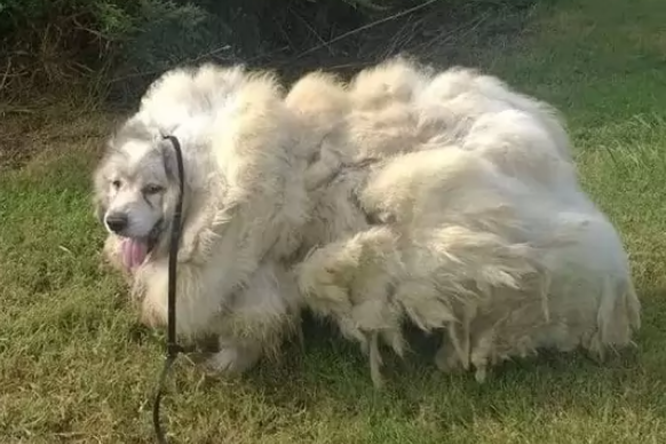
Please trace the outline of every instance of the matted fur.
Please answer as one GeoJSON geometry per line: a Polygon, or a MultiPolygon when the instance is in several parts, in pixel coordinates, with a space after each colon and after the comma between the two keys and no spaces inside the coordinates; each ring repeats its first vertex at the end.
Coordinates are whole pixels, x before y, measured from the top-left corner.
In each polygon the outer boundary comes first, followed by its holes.
{"type": "MultiPolygon", "coordinates": [[[[159,134],[175,134],[182,143],[187,176],[184,233],[179,253],[178,332],[188,337],[216,333],[222,349],[211,361],[220,370],[246,369],[266,350],[275,350],[304,307],[336,321],[345,337],[358,341],[369,355],[373,381],[380,385],[380,341],[402,355],[406,346],[401,328],[405,321],[442,335],[443,344],[435,359],[441,369],[474,368],[482,381],[489,365],[548,346],[567,351],[582,346],[600,357],[607,348],[629,345],[632,331],[640,326],[640,305],[633,288],[624,248],[614,228],[579,187],[566,130],[553,108],[512,90],[498,79],[459,67],[439,73],[403,59],[393,59],[358,74],[348,85],[321,71],[305,75],[284,95],[272,76],[210,65],[167,73],[148,90],[138,111],[118,133],[96,175],[98,214],[103,215],[108,204],[109,176],[121,166],[141,175],[152,152],[161,152],[167,174],[174,168],[159,134]],[[135,140],[148,137],[147,148],[135,140]]],[[[147,321],[160,325],[166,318],[166,235],[130,277],[147,321]]],[[[176,183],[172,176],[163,207],[164,221],[170,220],[176,183]]],[[[120,268],[117,236],[109,235],[105,252],[120,268]]]]}
{"type": "MultiPolygon", "coordinates": [[[[315,73],[296,84],[287,97],[288,105],[306,115],[309,105],[296,99],[315,95],[332,97],[330,103],[340,103],[342,91],[347,93],[349,103],[336,109],[345,109],[347,118],[321,139],[337,143],[321,144],[319,159],[328,159],[331,180],[318,188],[313,220],[305,231],[307,239],[325,241],[297,266],[298,281],[307,305],[319,314],[335,319],[344,335],[360,342],[369,355],[374,382],[380,384],[380,339],[402,355],[405,345],[400,327],[408,321],[427,331],[442,331],[444,343],[435,360],[442,370],[475,367],[478,380],[483,380],[488,366],[513,356],[523,356],[545,346],[567,351],[582,346],[600,357],[607,348],[629,345],[632,330],[640,326],[640,305],[634,291],[623,246],[613,227],[579,187],[566,130],[552,107],[514,91],[498,79],[459,67],[440,73],[397,58],[360,73],[347,87],[315,73]]],[[[315,115],[308,122],[318,131],[322,131],[315,115]]],[[[326,171],[317,161],[307,170],[326,171]]]]}

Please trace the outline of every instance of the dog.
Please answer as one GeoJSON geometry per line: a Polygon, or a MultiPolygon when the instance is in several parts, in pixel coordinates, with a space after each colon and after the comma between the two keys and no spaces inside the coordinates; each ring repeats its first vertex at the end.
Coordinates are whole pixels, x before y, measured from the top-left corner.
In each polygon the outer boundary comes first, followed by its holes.
{"type": "Polygon", "coordinates": [[[221,349],[207,362],[212,369],[231,373],[242,372],[250,367],[263,355],[276,351],[284,334],[292,330],[298,321],[299,301],[294,279],[290,276],[287,259],[299,245],[298,228],[306,217],[302,210],[306,196],[300,175],[288,173],[299,168],[298,159],[292,152],[295,131],[284,106],[276,81],[268,74],[247,74],[239,67],[228,69],[205,66],[198,69],[169,71],[151,86],[142,99],[140,109],[122,125],[109,141],[108,148],[95,174],[95,201],[98,216],[109,231],[104,250],[111,263],[130,280],[134,299],[140,302],[143,322],[155,326],[165,324],[167,311],[167,277],[168,241],[179,184],[173,147],[161,137],[166,133],[177,137],[182,147],[184,174],[182,239],[178,253],[177,304],[177,334],[187,341],[216,335],[221,349]]]}
{"type": "Polygon", "coordinates": [[[273,74],[211,64],[168,71],[148,88],[137,111],[114,134],[94,175],[96,215],[108,231],[104,252],[111,264],[125,274],[146,323],[155,327],[166,323],[167,246],[179,184],[172,149],[161,137],[174,134],[181,142],[185,172],[182,238],[178,253],[177,333],[192,341],[215,334],[220,348],[207,363],[219,372],[244,372],[264,356],[277,356],[284,339],[297,330],[303,309],[334,321],[344,336],[359,343],[368,356],[372,381],[381,387],[381,342],[403,357],[407,345],[401,329],[406,322],[441,336],[442,344],[434,359],[441,370],[474,369],[476,378],[484,381],[489,367],[516,356],[524,356],[546,347],[567,351],[581,347],[602,358],[606,350],[632,345],[631,334],[640,327],[640,307],[621,240],[610,221],[600,212],[579,185],[566,129],[554,108],[514,90],[495,77],[457,66],[441,72],[400,56],[359,72],[349,83],[321,70],[307,74],[286,91],[273,74]]]}

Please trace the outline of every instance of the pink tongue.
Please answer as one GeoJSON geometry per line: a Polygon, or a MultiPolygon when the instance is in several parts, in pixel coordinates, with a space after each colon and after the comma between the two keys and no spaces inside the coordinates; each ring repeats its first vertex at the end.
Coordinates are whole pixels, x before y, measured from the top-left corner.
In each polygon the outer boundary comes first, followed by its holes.
{"type": "Polygon", "coordinates": [[[132,269],[142,264],[146,257],[148,252],[147,244],[141,241],[133,239],[124,239],[122,246],[122,253],[124,265],[129,269],[132,269]]]}

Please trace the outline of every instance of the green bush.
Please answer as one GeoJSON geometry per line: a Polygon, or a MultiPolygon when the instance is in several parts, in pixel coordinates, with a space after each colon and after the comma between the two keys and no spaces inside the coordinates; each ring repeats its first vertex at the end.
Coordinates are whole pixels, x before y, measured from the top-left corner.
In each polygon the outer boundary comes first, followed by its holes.
{"type": "MultiPolygon", "coordinates": [[[[350,58],[368,55],[361,52],[360,33],[351,35],[330,47],[324,43],[380,18],[423,3],[428,0],[110,0],[0,0],[0,42],[2,46],[0,62],[1,95],[24,92],[52,91],[60,84],[72,89],[78,85],[115,101],[132,98],[161,72],[178,64],[215,60],[223,62],[245,62],[251,65],[269,64],[274,67],[281,64],[285,70],[298,70],[302,65],[322,65],[322,57],[331,65],[348,63],[350,58]],[[298,57],[314,46],[321,46],[321,50],[309,53],[307,58],[298,57]]],[[[438,0],[438,4],[447,5],[445,15],[450,16],[451,9],[469,9],[470,4],[496,4],[504,0],[438,0]]],[[[398,33],[387,29],[376,39],[377,57],[396,51],[398,44],[387,42],[386,35],[398,33]]],[[[419,24],[413,24],[412,34],[419,31],[419,24]]],[[[532,0],[517,0],[522,4],[532,0]]]]}
{"type": "Polygon", "coordinates": [[[364,12],[360,7],[370,10],[377,8],[367,0],[245,0],[197,0],[188,2],[175,0],[0,0],[0,39],[11,75],[6,77],[14,80],[14,88],[21,86],[33,89],[54,84],[83,82],[101,91],[108,85],[116,87],[112,91],[124,95],[149,81],[152,75],[184,61],[215,59],[223,61],[236,61],[242,58],[255,58],[263,53],[296,51],[315,40],[318,35],[328,39],[333,32],[361,24],[364,12]]]}

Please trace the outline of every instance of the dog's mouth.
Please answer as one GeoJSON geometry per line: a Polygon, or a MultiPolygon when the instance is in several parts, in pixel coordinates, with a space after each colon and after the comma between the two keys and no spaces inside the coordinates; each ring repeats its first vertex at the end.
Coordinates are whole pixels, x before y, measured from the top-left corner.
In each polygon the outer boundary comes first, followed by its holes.
{"type": "Polygon", "coordinates": [[[121,248],[122,260],[124,265],[128,270],[133,271],[138,267],[142,265],[149,260],[150,253],[151,253],[157,244],[162,231],[162,223],[160,220],[153,228],[147,237],[143,238],[122,237],[121,248]]]}

